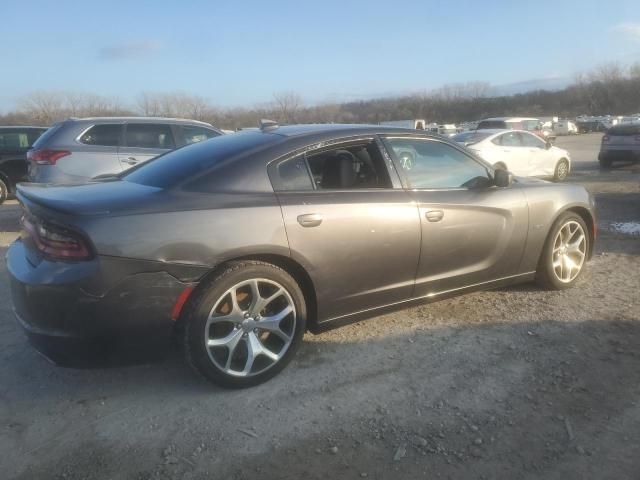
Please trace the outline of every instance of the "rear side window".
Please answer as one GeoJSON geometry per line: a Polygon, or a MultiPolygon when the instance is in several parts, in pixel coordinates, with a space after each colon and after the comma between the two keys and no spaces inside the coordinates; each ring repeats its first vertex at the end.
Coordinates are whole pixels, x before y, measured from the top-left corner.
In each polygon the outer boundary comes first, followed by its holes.
{"type": "Polygon", "coordinates": [[[494,144],[510,147],[519,147],[524,146],[521,139],[521,135],[517,132],[508,132],[494,139],[493,142],[494,144]]]}
{"type": "Polygon", "coordinates": [[[313,186],[304,155],[298,156],[278,163],[276,169],[276,174],[272,176],[271,180],[275,191],[290,191],[313,190],[313,186]]]}
{"type": "Polygon", "coordinates": [[[206,140],[215,137],[219,135],[218,133],[212,130],[203,127],[187,125],[182,125],[182,130],[185,144],[191,144],[206,140]]]}
{"type": "Polygon", "coordinates": [[[9,151],[16,151],[28,149],[30,145],[28,132],[15,129],[5,129],[7,130],[0,129],[0,150],[9,151]]]}
{"type": "Polygon", "coordinates": [[[122,125],[118,124],[102,124],[100,125],[96,125],[90,128],[80,137],[79,141],[84,144],[98,146],[119,146],[122,128],[122,125]]]}
{"type": "Polygon", "coordinates": [[[171,149],[175,148],[175,144],[170,126],[161,124],[139,124],[131,123],[126,125],[126,139],[125,143],[127,147],[147,148],[158,149],[171,149]]]}
{"type": "MultiPolygon", "coordinates": [[[[185,182],[190,182],[186,188],[196,191],[213,191],[219,186],[231,183],[231,179],[227,176],[220,174],[220,170],[231,163],[236,158],[245,156],[266,144],[279,140],[280,136],[264,134],[258,131],[249,131],[230,135],[221,135],[207,142],[201,142],[172,151],[160,156],[133,169],[123,178],[127,181],[162,188],[169,188],[185,182]]],[[[236,173],[242,177],[242,169],[236,169],[236,173]]]]}
{"type": "Polygon", "coordinates": [[[543,148],[546,146],[545,142],[538,137],[532,134],[526,134],[522,133],[521,136],[523,146],[530,147],[543,148]]]}

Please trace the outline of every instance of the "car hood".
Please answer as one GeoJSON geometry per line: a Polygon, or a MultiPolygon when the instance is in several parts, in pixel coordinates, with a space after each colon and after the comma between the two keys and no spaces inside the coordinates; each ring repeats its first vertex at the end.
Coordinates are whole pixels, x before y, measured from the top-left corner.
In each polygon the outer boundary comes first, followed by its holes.
{"type": "Polygon", "coordinates": [[[84,215],[90,215],[107,214],[129,210],[157,200],[158,195],[164,191],[159,188],[123,181],[105,181],[74,185],[68,185],[62,186],[46,184],[24,183],[18,186],[18,198],[27,200],[44,207],[64,213],[70,213],[84,215]]]}

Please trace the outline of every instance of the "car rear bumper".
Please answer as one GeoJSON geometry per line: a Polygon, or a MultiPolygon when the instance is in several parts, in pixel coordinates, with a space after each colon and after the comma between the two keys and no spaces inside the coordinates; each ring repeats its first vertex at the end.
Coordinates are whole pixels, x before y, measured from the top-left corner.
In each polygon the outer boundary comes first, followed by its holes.
{"type": "Polygon", "coordinates": [[[615,149],[601,150],[599,154],[599,160],[617,161],[636,161],[640,160],[640,150],[634,150],[621,148],[619,149],[615,149]]]}
{"type": "Polygon", "coordinates": [[[172,309],[179,295],[194,283],[186,283],[163,271],[145,272],[143,266],[135,265],[140,273],[124,268],[117,268],[108,260],[99,257],[91,261],[71,263],[42,260],[35,265],[27,258],[26,246],[18,239],[8,250],[6,258],[9,273],[14,312],[20,326],[25,330],[34,346],[52,360],[61,363],[59,354],[67,356],[78,347],[85,350],[97,342],[122,341],[137,343],[153,343],[169,340],[173,330],[174,322],[171,318],[172,309]]]}

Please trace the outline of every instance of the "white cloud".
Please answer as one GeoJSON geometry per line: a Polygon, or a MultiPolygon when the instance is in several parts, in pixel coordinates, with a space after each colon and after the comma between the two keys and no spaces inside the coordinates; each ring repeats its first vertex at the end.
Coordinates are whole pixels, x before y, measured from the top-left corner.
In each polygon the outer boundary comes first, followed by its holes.
{"type": "Polygon", "coordinates": [[[622,35],[631,40],[640,41],[640,22],[624,22],[626,23],[621,23],[613,27],[612,30],[614,32],[622,35]]]}

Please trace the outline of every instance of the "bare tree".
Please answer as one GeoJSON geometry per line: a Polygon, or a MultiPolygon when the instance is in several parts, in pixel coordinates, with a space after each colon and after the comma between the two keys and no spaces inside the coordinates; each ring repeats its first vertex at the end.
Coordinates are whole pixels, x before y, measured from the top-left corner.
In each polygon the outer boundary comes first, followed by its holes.
{"type": "Polygon", "coordinates": [[[20,108],[29,116],[34,119],[35,123],[48,124],[60,119],[63,114],[63,101],[60,93],[52,91],[36,91],[18,101],[20,108]]]}
{"type": "Polygon", "coordinates": [[[280,118],[284,123],[295,123],[297,114],[303,103],[301,96],[294,92],[290,91],[275,93],[274,95],[275,106],[279,112],[280,118]]]}

